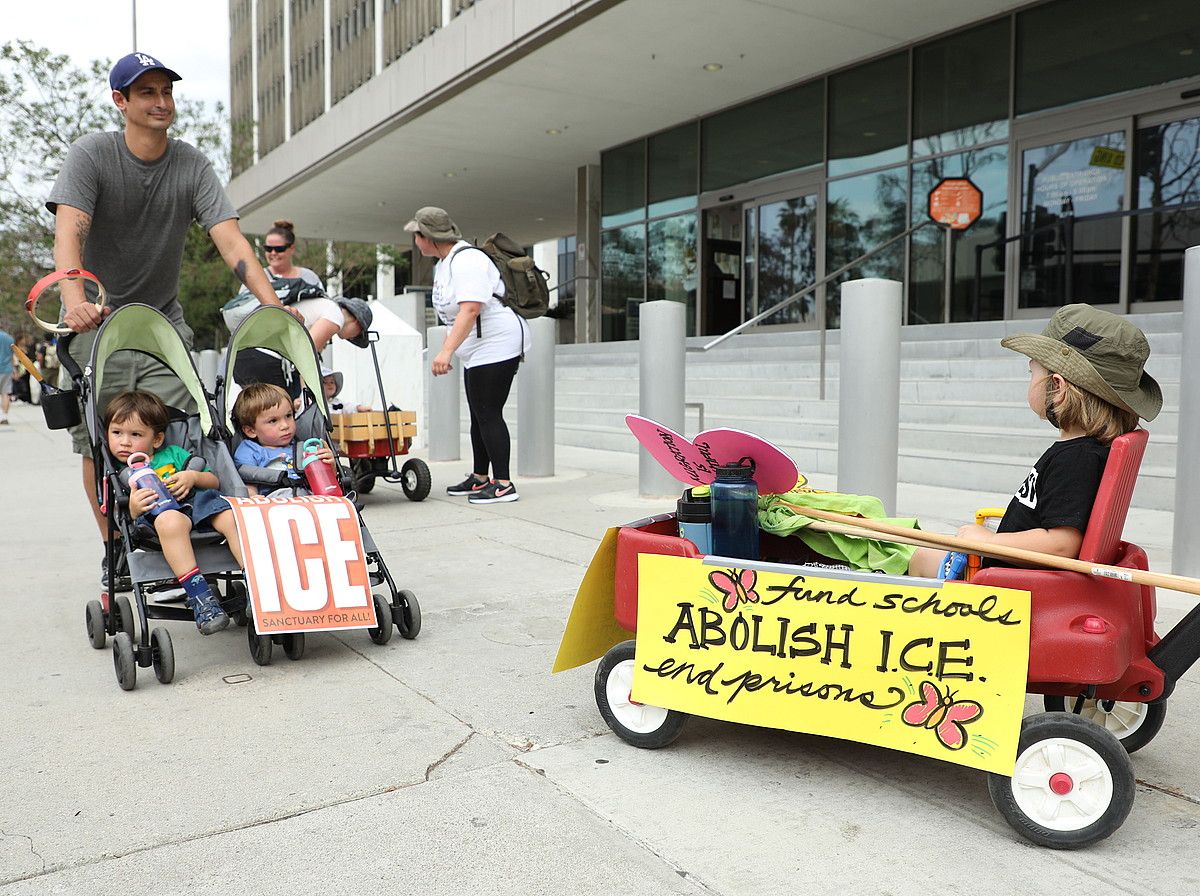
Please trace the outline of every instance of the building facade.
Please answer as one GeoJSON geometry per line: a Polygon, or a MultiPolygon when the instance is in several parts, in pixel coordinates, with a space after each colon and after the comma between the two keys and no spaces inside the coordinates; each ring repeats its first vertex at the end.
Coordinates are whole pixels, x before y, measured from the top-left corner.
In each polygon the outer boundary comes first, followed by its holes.
{"type": "Polygon", "coordinates": [[[690,335],[717,335],[803,292],[761,323],[765,327],[798,329],[838,324],[837,283],[850,277],[881,276],[904,282],[906,323],[940,323],[1042,316],[1067,301],[1084,301],[1116,311],[1179,310],[1183,250],[1200,239],[1200,6],[1181,0],[1059,0],[1030,4],[980,0],[918,0],[904,4],[784,0],[770,5],[736,0],[230,0],[234,144],[242,149],[231,190],[252,231],[283,215],[314,236],[401,244],[403,221],[421,204],[446,206],[473,237],[503,229],[525,242],[572,246],[574,334],[579,342],[636,339],[640,303],[665,298],[687,304],[690,335]],[[981,214],[968,229],[953,233],[928,223],[928,193],[944,178],[967,178],[982,192],[981,214]]]}

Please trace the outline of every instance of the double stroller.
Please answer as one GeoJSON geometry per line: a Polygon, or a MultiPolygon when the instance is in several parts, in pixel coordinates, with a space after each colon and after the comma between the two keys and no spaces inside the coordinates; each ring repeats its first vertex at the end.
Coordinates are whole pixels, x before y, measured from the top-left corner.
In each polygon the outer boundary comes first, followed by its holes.
{"type": "MultiPolygon", "coordinates": [[[[104,561],[106,587],[99,599],[89,600],[84,611],[88,638],[95,650],[103,649],[111,636],[115,674],[122,690],[135,688],[138,668],[152,667],[160,683],[172,682],[176,665],[171,635],[165,626],[149,627],[149,620],[193,622],[192,611],[170,600],[167,592],[175,592],[179,582],[164,559],[154,531],[134,525],[118,465],[108,450],[102,408],[99,404],[107,361],[119,351],[141,352],[166,366],[179,380],[189,396],[189,407],[170,409],[166,441],[202,458],[218,479],[222,495],[246,497],[248,492],[234,464],[230,442],[231,435],[213,397],[207,394],[188,350],[172,324],[160,312],[143,304],[130,304],[113,311],[100,327],[88,362],[82,369],[67,351],[60,351],[61,362],[78,394],[95,469],[95,489],[109,528],[104,561]]],[[[244,576],[219,532],[200,528],[190,535],[198,566],[227,615],[247,629],[251,655],[260,666],[270,662],[272,643],[281,643],[290,659],[298,659],[304,652],[303,634],[262,636],[253,629],[244,576]]],[[[373,641],[382,644],[390,640],[393,623],[405,638],[415,638],[420,629],[420,609],[412,592],[398,591],[360,516],[359,520],[373,586],[387,583],[392,599],[375,594],[378,626],[368,630],[373,641]]],[[[308,398],[328,422],[318,376],[311,378],[310,366],[317,371],[314,349],[305,329],[283,310],[263,309],[277,319],[274,327],[256,311],[239,329],[239,334],[253,318],[257,322],[243,337],[242,346],[250,345],[261,330],[268,349],[280,342],[291,355],[304,356],[297,346],[307,345],[308,366],[300,366],[305,382],[318,385],[308,398]],[[271,335],[283,332],[291,333],[285,340],[271,335]],[[279,317],[295,326],[279,325],[279,317]]]]}

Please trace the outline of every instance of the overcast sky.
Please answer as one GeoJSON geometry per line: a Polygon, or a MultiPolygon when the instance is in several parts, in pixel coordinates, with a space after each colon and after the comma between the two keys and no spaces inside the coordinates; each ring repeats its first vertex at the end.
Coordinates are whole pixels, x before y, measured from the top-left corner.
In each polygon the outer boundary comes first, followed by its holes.
{"type": "MultiPolygon", "coordinates": [[[[151,54],[183,77],[176,87],[176,97],[229,104],[229,58],[228,3],[223,0],[142,0],[136,3],[137,50],[151,54]]],[[[82,66],[94,58],[116,59],[133,50],[133,0],[34,0],[4,4],[0,41],[23,39],[71,57],[82,66]]]]}

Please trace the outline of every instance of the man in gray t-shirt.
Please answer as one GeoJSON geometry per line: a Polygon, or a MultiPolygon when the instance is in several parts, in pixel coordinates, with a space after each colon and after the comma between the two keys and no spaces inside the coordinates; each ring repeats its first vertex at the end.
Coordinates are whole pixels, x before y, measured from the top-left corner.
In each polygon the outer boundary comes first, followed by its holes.
{"type": "MultiPolygon", "coordinates": [[[[190,348],[191,337],[178,300],[178,285],[186,235],[193,220],[205,229],[227,264],[262,304],[281,304],[238,225],[237,216],[208,161],[194,147],[166,136],[175,115],[172,84],[181,77],[148,54],[132,53],[119,59],[108,76],[114,103],[126,118],[122,132],[85,135],[73,144],[45,206],[55,215],[55,265],[58,270],[83,268],[96,275],[107,291],[110,307],[101,310],[86,300],[79,282],[63,281],[64,323],[76,334],[69,347],[71,357],[83,363],[89,358],[96,330],[111,309],[136,301],[159,309],[173,322],[190,348]]],[[[134,353],[117,353],[105,368],[105,383],[120,391],[137,388],[157,393],[168,405],[191,409],[190,399],[175,375],[158,363],[134,353]]],[[[75,451],[83,456],[83,482],[103,539],[108,526],[96,503],[94,469],[85,429],[72,430],[75,451]]],[[[95,398],[102,417],[110,393],[95,398]]]]}

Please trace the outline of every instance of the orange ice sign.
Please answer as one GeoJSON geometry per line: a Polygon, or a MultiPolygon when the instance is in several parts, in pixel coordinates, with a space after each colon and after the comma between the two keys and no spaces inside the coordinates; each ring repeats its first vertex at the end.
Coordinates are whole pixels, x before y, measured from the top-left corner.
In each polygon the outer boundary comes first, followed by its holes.
{"type": "Polygon", "coordinates": [[[256,631],[262,635],[377,627],[364,547],[355,508],[347,498],[315,495],[287,498],[249,497],[228,497],[237,526],[256,631]]]}
{"type": "Polygon", "coordinates": [[[980,217],[982,210],[982,191],[967,178],[944,178],[930,192],[928,198],[929,217],[935,222],[954,230],[966,230],[980,217]]]}

